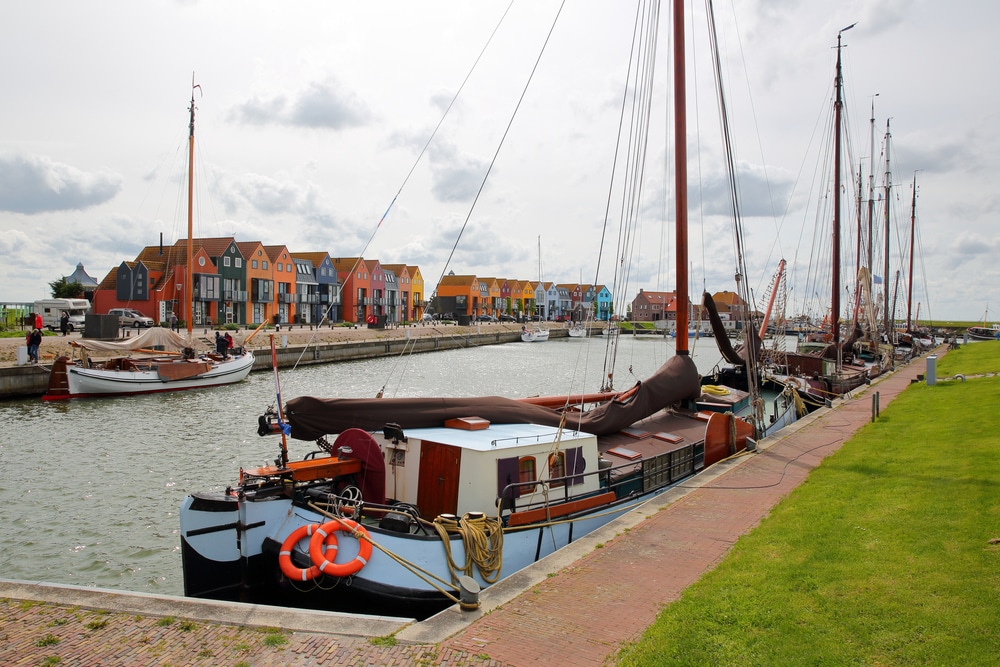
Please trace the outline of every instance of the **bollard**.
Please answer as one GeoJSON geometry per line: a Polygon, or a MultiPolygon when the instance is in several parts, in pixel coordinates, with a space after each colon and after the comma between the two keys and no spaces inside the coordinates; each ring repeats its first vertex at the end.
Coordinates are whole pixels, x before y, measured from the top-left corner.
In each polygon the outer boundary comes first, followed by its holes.
{"type": "Polygon", "coordinates": [[[936,385],[936,363],[937,359],[936,355],[929,355],[926,360],[926,383],[928,386],[932,386],[936,385]]]}
{"type": "Polygon", "coordinates": [[[459,578],[460,594],[460,609],[464,611],[472,611],[479,608],[479,594],[481,589],[478,583],[471,577],[466,575],[459,578]]]}

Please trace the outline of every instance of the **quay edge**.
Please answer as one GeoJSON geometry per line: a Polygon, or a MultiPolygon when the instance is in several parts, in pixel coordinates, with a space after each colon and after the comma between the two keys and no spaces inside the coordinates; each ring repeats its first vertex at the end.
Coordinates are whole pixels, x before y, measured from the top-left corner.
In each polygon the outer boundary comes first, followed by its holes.
{"type": "MultiPolygon", "coordinates": [[[[289,368],[297,365],[307,365],[383,357],[406,353],[422,353],[520,341],[520,331],[497,331],[483,332],[467,331],[457,328],[454,332],[409,337],[371,338],[360,341],[279,346],[276,351],[278,368],[289,368]]],[[[39,365],[11,366],[0,366],[0,400],[21,399],[44,395],[48,387],[50,370],[46,362],[39,365]]],[[[252,371],[271,370],[271,357],[266,347],[254,347],[257,356],[252,371]]],[[[567,330],[555,329],[550,333],[555,338],[568,336],[567,330]]],[[[280,345],[280,334],[276,334],[280,345]]]]}

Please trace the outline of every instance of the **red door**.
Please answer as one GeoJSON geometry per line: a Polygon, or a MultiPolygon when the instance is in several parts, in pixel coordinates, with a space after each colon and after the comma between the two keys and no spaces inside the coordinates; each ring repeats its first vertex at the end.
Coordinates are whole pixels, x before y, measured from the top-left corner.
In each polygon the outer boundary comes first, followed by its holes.
{"type": "Polygon", "coordinates": [[[418,481],[417,504],[423,517],[430,519],[442,514],[457,514],[461,449],[457,447],[430,442],[422,441],[418,481]]]}

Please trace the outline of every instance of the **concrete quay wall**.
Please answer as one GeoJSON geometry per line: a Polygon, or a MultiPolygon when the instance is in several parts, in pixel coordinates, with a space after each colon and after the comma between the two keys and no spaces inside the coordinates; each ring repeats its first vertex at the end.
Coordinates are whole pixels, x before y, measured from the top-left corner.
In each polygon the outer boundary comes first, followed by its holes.
{"type": "MultiPolygon", "coordinates": [[[[422,353],[520,341],[520,331],[498,331],[481,332],[457,332],[446,335],[438,333],[420,336],[384,338],[370,338],[358,341],[304,345],[298,344],[276,347],[278,368],[289,368],[298,365],[325,363],[392,356],[404,353],[422,353]]],[[[49,368],[45,363],[38,365],[0,367],[0,400],[20,399],[43,395],[47,390],[49,379],[49,368]]],[[[252,348],[255,355],[254,371],[270,370],[272,366],[270,349],[266,347],[252,348]]],[[[551,339],[568,336],[565,330],[556,329],[550,332],[551,339]]]]}

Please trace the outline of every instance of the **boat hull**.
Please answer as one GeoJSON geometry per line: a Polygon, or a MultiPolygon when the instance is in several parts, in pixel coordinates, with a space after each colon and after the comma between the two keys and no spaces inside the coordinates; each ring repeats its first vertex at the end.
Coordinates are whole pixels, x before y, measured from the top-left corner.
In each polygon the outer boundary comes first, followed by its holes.
{"type": "Polygon", "coordinates": [[[66,367],[68,395],[46,395],[47,399],[141,394],[183,390],[210,387],[238,382],[246,378],[252,369],[254,361],[253,354],[249,352],[238,357],[212,365],[208,371],[192,377],[177,379],[164,378],[157,369],[141,370],[110,370],[71,365],[66,367]]]}
{"type": "MultiPolygon", "coordinates": [[[[236,496],[196,495],[185,498],[180,511],[185,596],[336,611],[426,618],[454,603],[441,591],[452,578],[441,537],[431,530],[426,534],[402,533],[372,525],[365,526],[375,546],[368,562],[353,576],[341,578],[322,575],[314,581],[297,582],[281,575],[277,558],[287,537],[299,527],[329,521],[325,516],[285,499],[239,501],[236,496]],[[401,565],[398,558],[413,566],[401,565]]],[[[585,536],[670,488],[665,486],[655,491],[626,499],[568,520],[504,530],[501,567],[497,580],[501,580],[585,536]]],[[[358,541],[350,535],[339,532],[337,563],[352,561],[359,551],[358,541]]],[[[292,549],[292,563],[303,569],[310,567],[307,539],[292,549]]],[[[465,547],[460,536],[452,535],[448,544],[453,562],[465,562],[465,547]]],[[[491,584],[474,567],[471,575],[483,589],[491,584]]]]}

